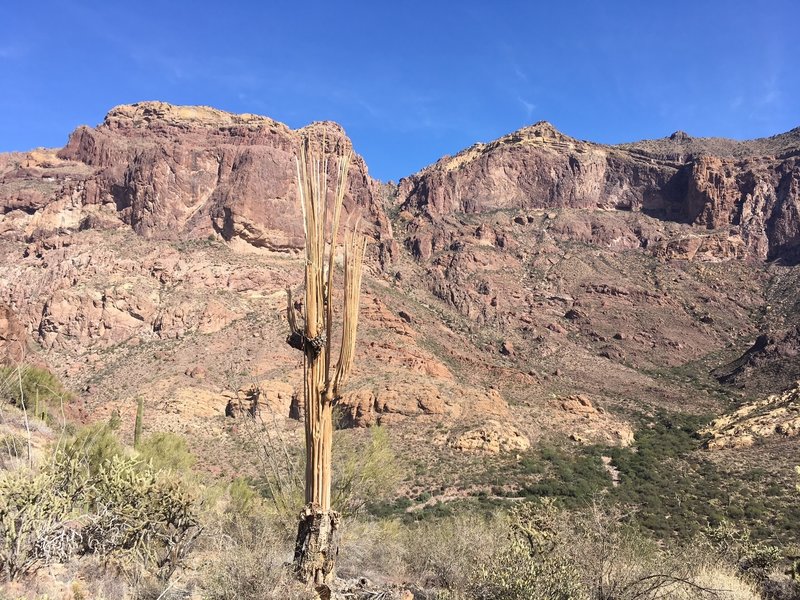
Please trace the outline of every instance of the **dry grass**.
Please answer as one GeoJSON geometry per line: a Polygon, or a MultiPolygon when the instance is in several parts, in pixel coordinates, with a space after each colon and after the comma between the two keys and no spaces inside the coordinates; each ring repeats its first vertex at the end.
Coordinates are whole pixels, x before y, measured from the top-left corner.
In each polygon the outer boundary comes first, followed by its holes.
{"type": "MultiPolygon", "coordinates": [[[[754,586],[741,578],[733,567],[722,564],[704,566],[696,573],[694,581],[699,585],[715,591],[717,600],[758,600],[760,596],[754,586]]],[[[676,594],[675,600],[695,600],[697,596],[693,590],[679,590],[676,594]]]]}

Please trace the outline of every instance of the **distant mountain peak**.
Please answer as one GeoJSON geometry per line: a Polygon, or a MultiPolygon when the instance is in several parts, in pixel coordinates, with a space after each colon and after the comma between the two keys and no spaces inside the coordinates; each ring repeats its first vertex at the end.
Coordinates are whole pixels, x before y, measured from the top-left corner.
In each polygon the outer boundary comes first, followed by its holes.
{"type": "Polygon", "coordinates": [[[523,134],[527,137],[556,138],[567,137],[556,128],[552,123],[543,120],[521,129],[514,133],[519,134],[523,134]]]}
{"type": "Polygon", "coordinates": [[[681,130],[677,130],[670,135],[668,139],[675,141],[689,141],[693,139],[689,134],[681,130]]]}
{"type": "Polygon", "coordinates": [[[545,132],[546,131],[554,133],[559,133],[555,126],[550,122],[545,120],[541,120],[528,127],[545,132]]]}

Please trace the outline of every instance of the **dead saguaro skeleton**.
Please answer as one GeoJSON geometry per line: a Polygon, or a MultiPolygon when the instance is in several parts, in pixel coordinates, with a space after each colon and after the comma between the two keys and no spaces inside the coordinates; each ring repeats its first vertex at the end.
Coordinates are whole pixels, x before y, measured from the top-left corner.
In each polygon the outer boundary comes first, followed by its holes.
{"type": "Polygon", "coordinates": [[[300,516],[294,562],[297,575],[302,581],[320,586],[329,582],[333,577],[339,539],[339,515],[331,509],[332,410],[351,371],[355,349],[363,261],[367,238],[357,232],[358,224],[345,228],[342,321],[338,361],[333,365],[334,275],[339,227],[350,159],[349,153],[337,157],[335,186],[332,199],[328,201],[328,159],[325,155],[325,139],[317,152],[307,138],[300,149],[297,159],[298,194],[302,208],[305,238],[305,297],[302,322],[290,290],[287,290],[287,316],[291,332],[286,343],[303,352],[306,450],[305,506],[300,516]]]}

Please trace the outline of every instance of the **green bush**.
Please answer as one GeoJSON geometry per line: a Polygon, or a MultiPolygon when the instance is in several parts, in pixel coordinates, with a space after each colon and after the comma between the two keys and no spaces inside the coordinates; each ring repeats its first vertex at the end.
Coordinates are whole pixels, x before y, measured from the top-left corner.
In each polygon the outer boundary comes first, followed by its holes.
{"type": "Polygon", "coordinates": [[[142,460],[156,470],[168,470],[176,472],[188,471],[195,465],[195,458],[189,450],[186,440],[177,434],[166,432],[156,432],[144,438],[137,449],[142,460]]]}
{"type": "Polygon", "coordinates": [[[62,402],[68,401],[71,397],[56,376],[46,369],[30,365],[20,365],[16,366],[0,366],[0,396],[18,407],[24,408],[31,414],[37,417],[44,417],[62,402]]]}
{"type": "Polygon", "coordinates": [[[370,503],[386,498],[395,491],[404,476],[392,449],[386,427],[372,427],[369,431],[369,439],[365,442],[354,441],[342,434],[335,436],[333,454],[332,506],[346,517],[360,512],[370,503]]]}
{"type": "MultiPolygon", "coordinates": [[[[383,503],[395,492],[404,474],[392,449],[386,428],[374,427],[368,431],[342,430],[334,432],[333,455],[332,507],[347,517],[363,512],[370,505],[383,503]]],[[[254,420],[246,419],[242,422],[242,432],[245,437],[245,448],[251,451],[262,475],[253,481],[287,531],[295,531],[299,512],[304,503],[303,455],[300,448],[287,440],[264,424],[254,420]]]]}
{"type": "Polygon", "coordinates": [[[255,509],[260,503],[261,497],[257,490],[244,478],[238,477],[232,481],[228,487],[228,493],[230,500],[231,511],[234,514],[246,516],[252,514],[255,509]]]}
{"type": "Polygon", "coordinates": [[[94,475],[98,474],[101,466],[115,458],[124,456],[127,452],[115,433],[113,422],[107,423],[97,423],[83,427],[71,436],[56,449],[56,454],[62,454],[72,460],[78,465],[84,466],[90,474],[94,475]]]}

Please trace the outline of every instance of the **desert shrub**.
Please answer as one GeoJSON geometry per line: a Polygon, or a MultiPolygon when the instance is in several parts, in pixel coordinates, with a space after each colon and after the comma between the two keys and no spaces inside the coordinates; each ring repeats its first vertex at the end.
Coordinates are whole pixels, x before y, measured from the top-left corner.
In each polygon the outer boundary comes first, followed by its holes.
{"type": "Polygon", "coordinates": [[[571,455],[555,448],[545,447],[540,450],[541,457],[537,461],[536,457],[528,456],[521,466],[528,473],[542,472],[544,476],[534,483],[524,486],[520,494],[531,497],[559,497],[566,506],[578,506],[585,502],[602,490],[610,487],[611,481],[599,457],[592,455],[571,455]]]}
{"type": "Polygon", "coordinates": [[[752,585],[726,564],[707,560],[708,550],[700,544],[695,552],[689,547],[666,548],[641,533],[632,516],[611,505],[595,502],[578,510],[569,511],[559,508],[552,499],[515,504],[504,519],[480,522],[472,518],[450,519],[424,523],[410,530],[406,562],[408,579],[438,591],[440,598],[489,600],[540,599],[653,600],[664,598],[679,600],[710,598],[748,600],[754,598],[752,585]]]}
{"type": "Polygon", "coordinates": [[[569,534],[571,541],[567,546],[572,562],[578,567],[583,585],[592,598],[626,600],[655,600],[661,598],[715,598],[715,591],[705,586],[700,577],[703,561],[699,560],[701,555],[692,553],[685,547],[668,548],[660,545],[654,540],[645,536],[635,523],[634,515],[625,512],[617,506],[594,502],[582,511],[572,513],[569,534]]]}
{"type": "Polygon", "coordinates": [[[456,517],[418,522],[409,526],[405,534],[405,557],[406,569],[410,578],[421,585],[447,590],[457,596],[462,595],[468,590],[477,565],[486,564],[500,550],[507,526],[503,518],[485,519],[468,514],[463,514],[456,517]]]}
{"type": "Polygon", "coordinates": [[[767,470],[717,462],[700,450],[702,441],[695,433],[706,419],[691,415],[663,413],[655,416],[649,424],[636,431],[635,442],[631,447],[535,447],[524,454],[520,460],[498,465],[499,473],[484,473],[481,483],[489,485],[495,495],[524,497],[528,499],[555,498],[563,507],[578,509],[599,495],[607,495],[622,505],[639,507],[633,519],[656,537],[667,542],[690,539],[708,525],[715,526],[726,519],[750,528],[754,537],[787,543],[796,539],[796,524],[800,518],[800,508],[794,488],[773,480],[765,491],[761,482],[771,479],[767,470]],[[619,485],[614,486],[601,461],[602,456],[610,457],[612,466],[619,471],[619,485]]]}
{"type": "Polygon", "coordinates": [[[762,592],[762,598],[765,600],[800,600],[800,581],[794,579],[782,578],[766,579],[761,586],[762,592]]]}
{"type": "Polygon", "coordinates": [[[581,589],[576,570],[572,565],[557,557],[541,555],[534,552],[520,539],[514,538],[506,549],[493,557],[491,561],[480,566],[469,588],[469,597],[478,600],[574,600],[587,597],[581,589]]]}
{"type": "MultiPolygon", "coordinates": [[[[716,600],[758,600],[760,596],[755,586],[741,578],[736,569],[723,564],[714,564],[701,566],[694,576],[694,582],[703,589],[709,590],[708,596],[716,600]]],[[[672,596],[673,600],[697,600],[698,596],[696,589],[684,587],[673,591],[672,596]]]]}
{"type": "Polygon", "coordinates": [[[85,550],[112,557],[127,569],[141,568],[156,573],[162,580],[167,580],[185,557],[200,531],[197,507],[193,496],[179,480],[163,472],[143,468],[137,459],[116,456],[102,464],[87,493],[87,503],[91,511],[82,533],[85,550]]]}
{"type": "Polygon", "coordinates": [[[549,500],[538,503],[525,503],[512,509],[506,531],[506,544],[486,562],[480,564],[469,585],[470,597],[481,600],[570,600],[586,597],[575,565],[564,552],[562,525],[562,515],[549,500]]]}
{"type": "Polygon", "coordinates": [[[389,573],[394,577],[401,577],[405,571],[404,553],[407,530],[403,523],[395,519],[387,520],[351,518],[345,520],[341,529],[342,535],[339,548],[339,558],[337,562],[337,573],[345,579],[364,577],[375,581],[389,573]]]}
{"type": "Polygon", "coordinates": [[[35,571],[44,562],[56,559],[65,560],[76,550],[78,543],[73,530],[67,526],[68,519],[74,512],[72,500],[84,484],[85,478],[65,476],[67,472],[55,466],[36,473],[26,470],[0,473],[0,567],[8,580],[14,580],[19,576],[35,571]]]}
{"type": "MultiPolygon", "coordinates": [[[[392,449],[386,429],[375,427],[366,432],[350,430],[334,431],[333,456],[332,507],[347,517],[363,512],[368,503],[379,502],[393,493],[404,475],[392,449]]],[[[293,535],[296,530],[299,512],[304,504],[304,457],[300,448],[283,437],[280,428],[252,419],[245,419],[242,423],[243,441],[260,468],[261,476],[254,480],[277,519],[277,524],[293,535]]]]}
{"type": "Polygon", "coordinates": [[[228,487],[232,515],[249,515],[253,513],[260,502],[261,498],[258,492],[245,478],[237,477],[232,481],[228,487]]]}
{"type": "Polygon", "coordinates": [[[99,472],[102,466],[116,457],[124,456],[126,451],[116,434],[112,423],[97,423],[80,428],[63,442],[59,442],[55,451],[57,455],[62,456],[87,469],[90,474],[95,475],[99,472]]]}
{"type": "MultiPolygon", "coordinates": [[[[132,578],[123,597],[132,600],[187,600],[192,597],[190,590],[180,585],[175,579],[168,581],[149,573],[142,573],[138,577],[132,578]]],[[[111,600],[115,596],[108,596],[108,600],[111,600]]],[[[94,597],[90,596],[86,600],[94,597]]]]}
{"type": "Polygon", "coordinates": [[[206,576],[203,582],[203,598],[211,600],[316,600],[317,596],[309,591],[294,579],[267,536],[255,534],[252,539],[239,541],[223,540],[215,554],[215,560],[206,566],[206,576]]]}
{"type": "Polygon", "coordinates": [[[183,484],[166,473],[152,470],[138,460],[118,454],[119,447],[112,442],[115,438],[101,427],[96,427],[88,435],[85,430],[45,460],[37,471],[21,470],[3,473],[0,477],[0,565],[6,578],[11,579],[36,570],[43,564],[66,561],[75,554],[93,553],[115,562],[129,572],[146,571],[166,580],[181,562],[199,531],[196,501],[183,484]]]}
{"type": "Polygon", "coordinates": [[[46,369],[30,365],[19,365],[15,366],[0,366],[0,395],[8,401],[19,407],[24,407],[29,411],[34,412],[34,408],[38,405],[37,416],[42,416],[48,407],[54,407],[62,401],[69,399],[69,395],[57,377],[46,369]]]}
{"type": "Polygon", "coordinates": [[[195,462],[195,458],[189,450],[186,440],[177,434],[166,432],[156,432],[144,438],[137,449],[141,460],[156,470],[168,470],[178,472],[184,472],[192,468],[195,462]]]}
{"type": "Polygon", "coordinates": [[[369,431],[369,438],[365,441],[355,441],[340,433],[335,439],[333,453],[332,507],[346,516],[351,516],[362,511],[369,502],[379,501],[394,492],[403,478],[403,473],[392,449],[387,431],[384,427],[372,427],[369,431]]]}
{"type": "Polygon", "coordinates": [[[781,560],[782,554],[778,547],[759,541],[753,540],[749,530],[738,527],[727,521],[723,521],[718,526],[707,528],[704,532],[706,539],[717,556],[724,561],[734,566],[749,579],[757,583],[763,583],[781,560]]]}
{"type": "Polygon", "coordinates": [[[238,477],[223,487],[214,486],[207,489],[204,502],[208,508],[204,519],[207,524],[205,538],[215,543],[220,538],[230,538],[235,541],[248,540],[251,530],[266,531],[271,528],[271,537],[285,540],[287,544],[294,533],[283,529],[280,517],[276,516],[269,503],[262,495],[257,487],[246,478],[238,477]]]}
{"type": "Polygon", "coordinates": [[[272,423],[265,423],[260,417],[256,419],[242,419],[240,430],[242,447],[248,451],[260,474],[253,482],[267,503],[270,510],[276,518],[277,525],[283,528],[285,533],[289,533],[296,528],[299,512],[304,503],[303,456],[299,447],[284,436],[281,428],[272,423]]]}
{"type": "Polygon", "coordinates": [[[13,433],[8,433],[6,434],[0,435],[0,463],[1,461],[4,467],[7,459],[14,459],[22,457],[25,455],[28,443],[27,440],[20,435],[13,433]]]}
{"type": "MultiPolygon", "coordinates": [[[[382,518],[403,517],[407,514],[405,510],[412,506],[413,501],[406,496],[399,496],[396,498],[371,501],[365,506],[369,514],[377,518],[382,518]]],[[[443,517],[448,515],[438,515],[443,517]]]]}
{"type": "Polygon", "coordinates": [[[208,529],[204,538],[204,575],[201,583],[202,597],[211,600],[304,600],[313,598],[299,583],[295,582],[287,567],[291,558],[293,539],[258,492],[245,479],[236,479],[228,487],[224,494],[218,499],[214,514],[210,515],[208,529]]]}

